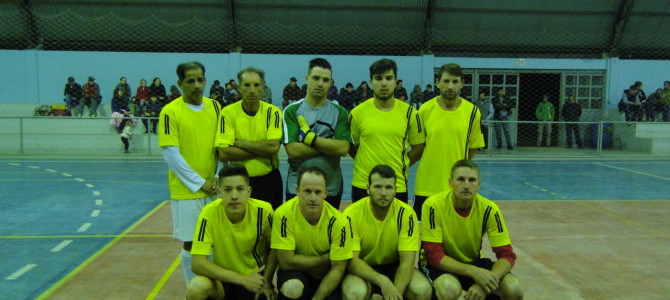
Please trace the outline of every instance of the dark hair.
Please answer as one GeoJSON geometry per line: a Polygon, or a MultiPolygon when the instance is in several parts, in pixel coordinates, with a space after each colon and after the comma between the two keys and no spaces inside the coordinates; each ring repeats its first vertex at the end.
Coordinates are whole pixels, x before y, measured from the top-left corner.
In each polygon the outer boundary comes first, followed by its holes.
{"type": "Polygon", "coordinates": [[[321,68],[330,70],[332,74],[332,69],[331,65],[326,59],[322,58],[316,58],[309,61],[308,73],[315,67],[321,67],[321,68]]]}
{"type": "Polygon", "coordinates": [[[120,80],[126,79],[126,77],[120,77],[119,81],[120,80]]]}
{"type": "Polygon", "coordinates": [[[203,78],[205,75],[205,68],[203,64],[199,62],[195,61],[184,63],[178,65],[176,72],[179,80],[184,80],[185,76],[186,71],[201,69],[203,74],[203,78]]]}
{"type": "Polygon", "coordinates": [[[640,81],[636,81],[634,84],[635,87],[638,87],[642,85],[642,82],[640,81]]]}
{"type": "Polygon", "coordinates": [[[68,82],[74,82],[75,81],[74,77],[68,77],[68,82]]]}
{"type": "Polygon", "coordinates": [[[318,167],[314,166],[308,166],[300,169],[298,172],[297,186],[299,187],[303,176],[306,173],[312,173],[317,175],[321,175],[324,179],[325,182],[325,175],[323,171],[323,170],[318,167]]]}
{"type": "Polygon", "coordinates": [[[351,87],[353,88],[353,84],[349,82],[345,85],[346,88],[351,87]]]}
{"type": "Polygon", "coordinates": [[[427,84],[426,87],[427,88],[432,88],[433,86],[431,84],[427,84]]]}
{"type": "MultiPolygon", "coordinates": [[[[160,80],[160,78],[159,77],[155,77],[152,81],[152,86],[154,84],[156,80],[160,80]]],[[[160,85],[163,85],[161,80],[160,85]]]]}
{"type": "Polygon", "coordinates": [[[404,81],[400,79],[395,82],[397,83],[401,83],[404,81]]]}
{"type": "Polygon", "coordinates": [[[373,174],[378,174],[383,178],[393,178],[395,182],[396,178],[396,175],[394,171],[390,166],[381,164],[380,165],[376,165],[370,172],[368,176],[368,184],[371,185],[371,178],[373,174]]]}
{"type": "Polygon", "coordinates": [[[462,167],[466,167],[472,169],[476,171],[479,178],[480,171],[478,165],[472,160],[463,159],[458,161],[452,166],[450,176],[453,177],[453,174],[455,170],[462,167]]]}
{"type": "Polygon", "coordinates": [[[238,164],[232,163],[225,165],[220,169],[218,173],[219,179],[219,183],[221,183],[225,177],[242,176],[245,180],[248,186],[249,182],[249,176],[248,172],[244,166],[238,164]]]}
{"type": "Polygon", "coordinates": [[[397,78],[397,67],[396,63],[393,60],[386,58],[375,61],[369,68],[370,76],[371,79],[374,75],[383,73],[389,70],[392,70],[395,77],[396,76],[397,78]]]}
{"type": "MultiPolygon", "coordinates": [[[[261,83],[265,82],[264,80],[264,76],[265,74],[263,70],[253,67],[246,67],[238,72],[237,75],[237,76],[238,79],[241,85],[242,81],[242,75],[245,73],[254,73],[258,74],[261,80],[261,83]]],[[[233,80],[231,80],[231,83],[235,81],[233,80]]]]}
{"type": "Polygon", "coordinates": [[[438,72],[438,80],[442,80],[441,79],[444,73],[446,73],[450,75],[459,77],[463,80],[463,72],[461,67],[457,64],[453,63],[449,63],[449,64],[442,65],[438,72]]]}
{"type": "Polygon", "coordinates": [[[362,81],[360,85],[362,86],[364,83],[367,87],[367,82],[366,81],[362,81]]]}
{"type": "Polygon", "coordinates": [[[216,85],[220,85],[220,81],[218,80],[214,80],[213,84],[216,85]]]}

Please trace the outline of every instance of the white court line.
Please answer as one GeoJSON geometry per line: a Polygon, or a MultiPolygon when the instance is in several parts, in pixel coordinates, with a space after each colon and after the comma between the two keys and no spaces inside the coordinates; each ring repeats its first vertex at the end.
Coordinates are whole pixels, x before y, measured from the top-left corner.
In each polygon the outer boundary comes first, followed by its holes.
{"type": "Polygon", "coordinates": [[[8,163],[9,165],[18,166],[21,164],[15,163],[8,163]]]}
{"type": "Polygon", "coordinates": [[[543,278],[546,278],[550,280],[550,282],[554,283],[564,288],[563,295],[564,295],[563,299],[585,299],[581,297],[579,289],[562,278],[562,276],[555,271],[549,268],[545,265],[540,262],[527,253],[526,253],[517,246],[515,246],[514,251],[519,257],[523,257],[524,264],[535,269],[544,274],[543,278]]]}
{"type": "Polygon", "coordinates": [[[62,175],[67,177],[71,177],[73,175],[66,173],[61,173],[62,175]]]}
{"type": "Polygon", "coordinates": [[[94,188],[94,185],[92,184],[87,184],[85,185],[89,188],[94,188]]]}
{"type": "Polygon", "coordinates": [[[83,232],[87,231],[92,224],[93,223],[85,223],[76,231],[79,232],[83,232]]]}
{"type": "Polygon", "coordinates": [[[91,217],[98,217],[100,214],[100,210],[93,210],[91,214],[91,217]]]}
{"type": "Polygon", "coordinates": [[[45,170],[52,173],[56,173],[58,171],[51,169],[47,169],[45,170]]]}
{"type": "Polygon", "coordinates": [[[80,182],[84,182],[85,180],[81,178],[75,178],[75,180],[80,182]]]}
{"type": "Polygon", "coordinates": [[[98,196],[100,196],[102,194],[98,191],[92,191],[93,195],[98,196]]]}
{"type": "Polygon", "coordinates": [[[72,242],[74,241],[72,240],[65,240],[50,250],[52,252],[58,252],[60,251],[67,246],[72,242]]]}
{"type": "Polygon", "coordinates": [[[101,199],[96,199],[95,202],[96,205],[101,205],[103,204],[103,200],[101,199]]]}
{"type": "Polygon", "coordinates": [[[670,181],[670,178],[654,175],[649,173],[641,172],[624,168],[614,166],[601,163],[594,163],[594,164],[602,166],[620,170],[629,172],[641,175],[657,178],[670,181]]]}
{"type": "Polygon", "coordinates": [[[31,166],[33,165],[27,167],[30,167],[28,168],[36,169],[40,169],[40,167],[36,166],[31,166]]]}
{"type": "Polygon", "coordinates": [[[36,266],[38,265],[36,264],[29,264],[25,266],[12,274],[10,276],[6,277],[6,280],[14,280],[18,278],[26,273],[36,266]]]}

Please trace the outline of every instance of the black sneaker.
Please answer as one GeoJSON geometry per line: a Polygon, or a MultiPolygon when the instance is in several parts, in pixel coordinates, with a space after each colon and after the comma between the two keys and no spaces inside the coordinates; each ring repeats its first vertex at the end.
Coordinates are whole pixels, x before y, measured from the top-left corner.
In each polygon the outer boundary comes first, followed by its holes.
{"type": "Polygon", "coordinates": [[[511,146],[508,146],[507,148],[508,150],[512,150],[515,149],[511,146]]]}

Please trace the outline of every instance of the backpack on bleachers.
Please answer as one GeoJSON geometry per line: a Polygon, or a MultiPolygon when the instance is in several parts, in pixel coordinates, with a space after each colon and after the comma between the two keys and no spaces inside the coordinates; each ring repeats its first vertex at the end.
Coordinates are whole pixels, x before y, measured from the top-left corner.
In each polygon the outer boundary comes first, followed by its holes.
{"type": "Polygon", "coordinates": [[[40,105],[35,108],[33,117],[34,116],[52,116],[53,114],[51,107],[48,105],[40,105]]]}

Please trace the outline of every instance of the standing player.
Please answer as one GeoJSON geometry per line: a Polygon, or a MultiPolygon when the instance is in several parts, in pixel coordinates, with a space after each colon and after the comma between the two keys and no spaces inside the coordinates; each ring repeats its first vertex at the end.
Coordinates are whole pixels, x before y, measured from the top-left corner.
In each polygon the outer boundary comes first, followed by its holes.
{"type": "Polygon", "coordinates": [[[202,209],[193,238],[192,257],[192,269],[197,274],[189,284],[187,290],[187,300],[222,299],[254,299],[255,294],[262,294],[268,299],[274,299],[274,289],[272,283],[276,266],[276,257],[270,250],[271,227],[273,211],[269,203],[248,197],[251,192],[248,173],[242,165],[230,164],[219,171],[219,198],[202,209]],[[212,254],[212,261],[207,259],[212,254]]]}
{"type": "Polygon", "coordinates": [[[417,212],[421,212],[421,207],[426,198],[448,189],[448,185],[444,178],[448,178],[453,163],[462,159],[472,159],[475,155],[477,149],[485,146],[480,124],[481,116],[478,108],[470,102],[460,97],[460,92],[463,86],[463,71],[459,65],[451,63],[443,65],[440,69],[437,85],[441,94],[427,102],[420,108],[419,115],[424,127],[425,147],[417,170],[415,184],[415,198],[414,207],[417,212]]]}
{"type": "Polygon", "coordinates": [[[215,145],[218,149],[219,159],[224,162],[238,162],[245,166],[251,177],[250,182],[252,189],[251,197],[270,202],[274,210],[282,203],[283,197],[282,179],[279,169],[278,152],[282,135],[282,120],[280,110],[275,106],[259,100],[264,88],[264,72],[259,69],[248,67],[238,72],[237,76],[240,83],[240,91],[242,95],[242,100],[226,106],[221,113],[221,121],[218,126],[215,145]]]}
{"type": "Polygon", "coordinates": [[[370,299],[372,293],[382,294],[385,299],[401,299],[405,297],[412,299],[423,299],[427,300],[431,298],[432,288],[427,278],[422,273],[415,269],[414,265],[419,248],[419,236],[418,225],[415,212],[409,205],[395,198],[396,176],[392,168],[385,165],[378,165],[370,171],[367,189],[369,196],[362,199],[346,208],[344,212],[351,224],[353,235],[353,257],[348,267],[349,273],[345,278],[342,286],[344,299],[370,299]]]}
{"type": "Polygon", "coordinates": [[[163,157],[169,168],[168,172],[173,224],[173,237],[183,241],[182,264],[187,284],[194,275],[191,271],[191,251],[193,233],[198,216],[202,207],[213,200],[212,196],[216,191],[216,183],[215,176],[217,164],[214,142],[220,109],[217,101],[203,97],[203,90],[206,84],[205,73],[205,67],[199,62],[182,63],[177,67],[178,85],[183,91],[183,96],[174,100],[163,108],[160,113],[159,122],[158,142],[163,152],[163,157]]]}
{"type": "Polygon", "coordinates": [[[352,185],[352,198],[354,202],[366,196],[366,191],[368,172],[375,166],[379,164],[386,164],[394,169],[397,179],[397,193],[396,198],[404,202],[408,200],[407,186],[408,168],[419,159],[423,150],[425,140],[420,119],[413,107],[406,103],[393,97],[396,83],[397,69],[396,63],[389,59],[382,59],[373,63],[370,67],[370,79],[374,93],[373,101],[365,101],[353,109],[349,117],[350,128],[354,144],[350,147],[350,154],[354,159],[354,165],[352,185]]]}
{"type": "Polygon", "coordinates": [[[477,193],[480,186],[480,174],[478,166],[471,160],[460,160],[452,167],[449,182],[451,189],[427,198],[422,210],[426,217],[421,224],[422,239],[428,265],[428,273],[433,282],[438,299],[457,299],[465,289],[465,299],[484,299],[487,295],[494,294],[506,299],[523,299],[523,291],[518,280],[510,271],[516,259],[504,219],[500,210],[496,204],[477,193]],[[481,251],[482,239],[486,233],[497,259],[495,262],[483,257],[481,251]]]}
{"type": "Polygon", "coordinates": [[[351,137],[347,122],[348,112],[342,107],[329,101],[326,96],[329,88],[332,84],[332,71],[330,63],[322,58],[316,58],[309,62],[308,74],[305,78],[307,83],[307,93],[304,99],[288,106],[284,111],[284,117],[285,133],[284,142],[288,157],[289,165],[286,190],[286,200],[295,197],[295,188],[297,184],[298,171],[304,166],[317,166],[325,173],[328,193],[326,201],[338,210],[343,191],[343,180],[340,165],[340,158],[348,153],[351,141],[351,137]]]}
{"type": "Polygon", "coordinates": [[[279,299],[339,299],[339,284],[346,270],[347,264],[352,257],[349,224],[345,216],[341,212],[324,201],[327,194],[325,175],[319,168],[311,166],[301,169],[298,175],[297,190],[297,197],[289,200],[276,210],[273,219],[272,242],[271,246],[276,252],[279,265],[279,270],[277,274],[277,284],[279,288],[279,299]]]}

